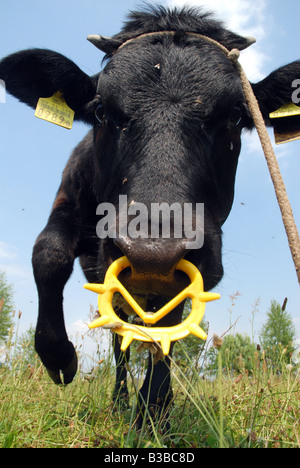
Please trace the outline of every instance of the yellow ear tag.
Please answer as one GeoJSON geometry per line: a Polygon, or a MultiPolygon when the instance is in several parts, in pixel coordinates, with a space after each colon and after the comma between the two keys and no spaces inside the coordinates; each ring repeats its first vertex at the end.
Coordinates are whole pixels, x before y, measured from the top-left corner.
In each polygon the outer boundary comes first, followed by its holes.
{"type": "Polygon", "coordinates": [[[130,267],[130,263],[126,256],[114,261],[107,271],[105,278],[104,284],[98,284],[94,283],[84,285],[85,288],[98,294],[98,306],[100,313],[100,317],[88,325],[90,329],[110,325],[112,330],[123,337],[121,348],[122,352],[126,350],[133,340],[137,340],[145,342],[158,342],[162,349],[164,356],[169,353],[171,342],[185,337],[192,333],[199,338],[204,340],[208,337],[199,325],[203,317],[205,309],[205,303],[220,298],[220,294],[204,292],[202,276],[197,268],[191,263],[185,260],[181,260],[176,267],[177,269],[185,272],[189,277],[191,281],[190,285],[181,292],[158,311],[154,313],[147,313],[142,309],[118,279],[118,275],[126,268],[130,267]],[[146,325],[153,325],[165,316],[187,298],[191,298],[192,302],[192,310],[188,317],[181,323],[175,326],[169,327],[150,327],[131,324],[120,319],[116,314],[113,308],[112,304],[113,296],[118,291],[146,325]]]}
{"type": "Polygon", "coordinates": [[[300,107],[295,105],[295,104],[291,102],[284,105],[277,110],[269,114],[269,117],[275,121],[273,122],[275,139],[276,144],[280,144],[289,142],[294,141],[300,139],[300,107]]]}
{"type": "Polygon", "coordinates": [[[295,105],[295,104],[291,102],[289,103],[284,105],[277,110],[269,114],[269,117],[272,119],[278,118],[295,116],[300,115],[300,107],[295,105]]]}
{"type": "Polygon", "coordinates": [[[35,112],[36,117],[54,124],[69,129],[73,128],[72,127],[75,113],[66,103],[61,92],[57,91],[54,95],[48,98],[39,98],[39,100],[35,112]]]}

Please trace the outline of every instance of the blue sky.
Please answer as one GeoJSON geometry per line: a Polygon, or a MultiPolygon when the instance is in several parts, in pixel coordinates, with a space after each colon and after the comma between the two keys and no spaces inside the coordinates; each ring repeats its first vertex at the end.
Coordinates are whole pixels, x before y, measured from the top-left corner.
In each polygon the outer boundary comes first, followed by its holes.
{"type": "MultiPolygon", "coordinates": [[[[260,303],[254,318],[255,339],[258,340],[258,334],[272,299],[282,302],[288,297],[288,310],[292,315],[300,339],[300,300],[299,287],[276,199],[262,151],[255,134],[244,136],[237,177],[235,201],[231,214],[224,227],[224,244],[223,253],[225,277],[216,289],[221,295],[221,300],[207,305],[205,317],[210,323],[210,333],[223,333],[237,318],[236,331],[252,334],[253,306],[260,297],[260,303]],[[231,296],[238,291],[240,295],[232,308],[231,296]]],[[[49,124],[34,117],[34,111],[8,95],[5,104],[0,104],[0,226],[0,270],[5,271],[15,290],[14,299],[16,310],[22,310],[21,331],[37,321],[37,296],[31,269],[31,253],[35,239],[46,223],[65,164],[72,150],[89,129],[82,124],[75,123],[71,131],[49,124]]],[[[131,0],[83,0],[42,2],[35,0],[13,0],[1,6],[0,57],[25,48],[36,47],[53,49],[69,57],[88,74],[95,74],[101,67],[102,54],[85,39],[88,34],[99,33],[109,36],[119,31],[127,11],[137,7],[140,2],[131,0]]],[[[193,0],[191,4],[208,4],[239,33],[256,35],[258,43],[243,53],[242,62],[250,80],[257,81],[277,67],[299,58],[299,23],[300,5],[298,0],[211,0],[200,2],[193,0]]],[[[73,274],[65,290],[65,317],[68,330],[71,334],[82,331],[82,322],[86,322],[90,304],[96,305],[96,295],[83,289],[84,279],[77,262],[73,274]]],[[[300,226],[299,189],[300,145],[300,141],[275,147],[297,225],[300,226]]],[[[171,5],[185,3],[172,0],[160,3],[171,5]]]]}

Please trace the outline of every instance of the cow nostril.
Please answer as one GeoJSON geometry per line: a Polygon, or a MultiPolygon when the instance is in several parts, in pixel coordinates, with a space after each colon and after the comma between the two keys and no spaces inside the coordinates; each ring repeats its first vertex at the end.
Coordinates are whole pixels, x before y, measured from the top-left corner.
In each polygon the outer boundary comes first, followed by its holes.
{"type": "Polygon", "coordinates": [[[103,257],[108,263],[109,264],[126,254],[118,244],[113,239],[109,238],[103,240],[101,249],[102,251],[103,257]]]}
{"type": "Polygon", "coordinates": [[[115,248],[119,250],[121,252],[126,256],[128,257],[129,254],[132,246],[130,240],[130,239],[123,237],[117,237],[114,241],[115,248]]]}

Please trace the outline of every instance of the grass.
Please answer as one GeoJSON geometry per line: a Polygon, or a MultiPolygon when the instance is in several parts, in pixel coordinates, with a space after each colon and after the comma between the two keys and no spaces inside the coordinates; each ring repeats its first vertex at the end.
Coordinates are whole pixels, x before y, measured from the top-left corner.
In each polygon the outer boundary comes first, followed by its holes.
{"type": "Polygon", "coordinates": [[[114,378],[114,361],[109,355],[89,374],[78,373],[73,383],[65,387],[53,384],[38,359],[28,365],[22,356],[13,356],[11,364],[0,367],[0,448],[82,448],[86,447],[105,448],[217,448],[221,447],[240,448],[300,448],[300,375],[288,368],[280,375],[255,355],[257,362],[253,372],[243,371],[237,375],[232,375],[228,372],[221,372],[213,379],[199,374],[187,359],[185,370],[176,364],[176,360],[172,362],[173,385],[175,399],[170,413],[171,431],[163,435],[153,421],[151,435],[146,425],[139,433],[134,429],[136,388],[140,385],[142,358],[130,366],[129,390],[131,395],[130,408],[124,410],[113,405],[111,400],[114,378]]]}

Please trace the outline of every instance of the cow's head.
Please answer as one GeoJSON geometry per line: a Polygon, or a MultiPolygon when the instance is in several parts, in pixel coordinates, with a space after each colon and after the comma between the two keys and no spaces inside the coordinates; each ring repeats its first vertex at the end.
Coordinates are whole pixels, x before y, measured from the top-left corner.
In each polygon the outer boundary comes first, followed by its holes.
{"type": "MultiPolygon", "coordinates": [[[[168,14],[161,12],[155,27],[156,34],[148,24],[153,18],[152,14],[143,18],[144,31],[152,33],[133,39],[140,31],[132,28],[134,21],[138,21],[138,14],[129,24],[123,33],[111,39],[93,36],[89,39],[98,47],[109,54],[109,61],[99,78],[97,89],[99,101],[96,111],[100,124],[95,130],[96,153],[99,160],[101,198],[118,206],[119,194],[126,195],[130,212],[141,216],[140,205],[148,207],[149,224],[140,223],[141,236],[136,238],[122,233],[122,221],[117,217],[117,238],[103,241],[103,256],[112,259],[123,253],[131,260],[135,287],[165,292],[175,284],[174,269],[179,260],[184,257],[194,263],[203,273],[206,289],[210,288],[217,284],[223,273],[221,257],[221,226],[229,214],[233,200],[234,182],[240,147],[240,136],[243,125],[243,116],[246,112],[241,82],[233,65],[219,48],[200,38],[187,35],[182,28],[176,33],[176,24],[172,25],[173,32],[165,32],[168,14]],[[158,239],[153,238],[153,211],[157,205],[164,203],[170,208],[178,206],[179,210],[174,216],[169,238],[163,238],[163,225],[158,239]],[[187,238],[184,228],[177,238],[175,222],[182,228],[190,223],[196,233],[194,242],[187,238]],[[204,220],[198,210],[200,203],[204,205],[204,220]]],[[[213,38],[221,40],[228,47],[246,47],[250,41],[223,30],[218,24],[218,31],[213,38]]],[[[190,13],[186,13],[184,29],[189,32],[190,13]]]]}
{"type": "MultiPolygon", "coordinates": [[[[75,118],[94,125],[95,169],[97,180],[97,196],[99,204],[110,203],[117,207],[116,236],[101,240],[101,258],[106,268],[111,261],[124,254],[131,260],[133,274],[123,280],[132,286],[132,278],[137,292],[172,295],[181,281],[175,272],[176,263],[184,257],[194,263],[202,272],[206,290],[214,287],[223,275],[221,255],[221,228],[231,209],[233,200],[236,169],[241,146],[240,137],[243,128],[251,129],[253,124],[246,105],[240,80],[233,64],[219,48],[203,39],[194,37],[186,33],[199,33],[215,39],[229,49],[236,48],[242,50],[253,42],[228,31],[209,16],[193,10],[171,11],[160,8],[147,13],[133,13],[121,33],[111,38],[92,36],[89,40],[107,54],[107,62],[102,72],[94,77],[87,76],[70,60],[55,52],[36,49],[17,53],[4,59],[0,65],[0,77],[6,81],[7,90],[34,108],[39,97],[51,96],[58,90],[62,92],[69,106],[75,110],[75,118]],[[171,228],[169,239],[151,235],[151,216],[153,203],[181,207],[182,223],[186,222],[194,232],[196,242],[186,236],[176,236],[171,228]],[[135,238],[124,227],[140,214],[141,205],[147,208],[149,215],[147,233],[141,232],[143,238],[135,238]],[[130,209],[127,220],[117,214],[121,194],[130,209]],[[204,222],[197,209],[197,204],[204,204],[204,222]],[[204,243],[196,244],[204,233],[204,243]],[[185,214],[184,206],[193,208],[185,214]],[[141,38],[136,36],[154,32],[141,38]]],[[[267,125],[269,113],[291,100],[291,83],[298,77],[300,70],[298,61],[274,72],[264,80],[253,87],[267,125]]]]}

